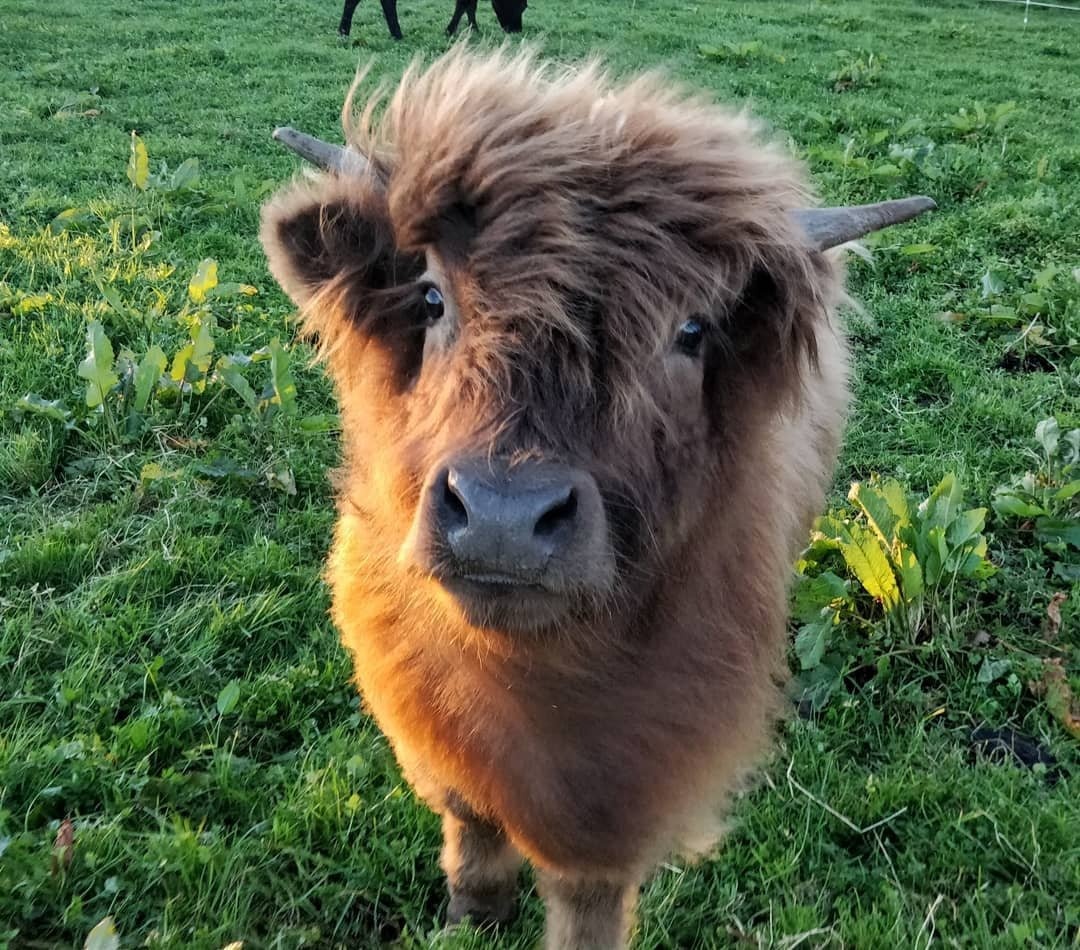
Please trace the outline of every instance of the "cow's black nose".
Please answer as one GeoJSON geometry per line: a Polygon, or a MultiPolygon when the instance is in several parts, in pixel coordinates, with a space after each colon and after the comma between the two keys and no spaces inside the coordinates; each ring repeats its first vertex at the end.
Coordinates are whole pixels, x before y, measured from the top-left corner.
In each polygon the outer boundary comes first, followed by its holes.
{"type": "Polygon", "coordinates": [[[559,463],[526,463],[510,468],[485,462],[465,461],[450,465],[435,479],[434,530],[452,554],[463,576],[487,583],[520,583],[540,576],[550,561],[574,547],[580,529],[578,472],[559,463]]]}

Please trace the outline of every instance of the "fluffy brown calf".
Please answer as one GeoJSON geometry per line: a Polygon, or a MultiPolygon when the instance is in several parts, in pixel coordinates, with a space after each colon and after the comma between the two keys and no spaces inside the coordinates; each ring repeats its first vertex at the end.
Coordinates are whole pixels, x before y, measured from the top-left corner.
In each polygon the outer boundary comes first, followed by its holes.
{"type": "Polygon", "coordinates": [[[523,55],[471,55],[458,49],[425,71],[408,71],[382,119],[346,123],[352,150],[337,150],[286,129],[279,135],[332,172],[285,189],[264,208],[262,235],[273,273],[303,311],[306,331],[316,334],[340,396],[345,441],[338,524],[329,569],[334,618],[353,657],[359,686],[417,792],[443,817],[451,918],[508,916],[522,857],[534,864],[548,909],[547,942],[557,948],[622,947],[639,883],[668,852],[707,848],[736,778],[760,755],[780,706],[788,574],[830,479],[847,399],[846,349],[831,314],[841,293],[841,273],[823,249],[933,205],[923,198],[870,209],[798,211],[808,195],[799,165],[762,140],[754,123],[648,78],[613,84],[596,67],[556,74],[523,55]]]}

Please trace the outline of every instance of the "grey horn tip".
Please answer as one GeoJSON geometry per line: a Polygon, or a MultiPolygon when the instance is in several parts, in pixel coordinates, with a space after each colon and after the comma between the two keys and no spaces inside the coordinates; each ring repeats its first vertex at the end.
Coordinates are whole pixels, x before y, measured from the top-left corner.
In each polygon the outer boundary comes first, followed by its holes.
{"type": "Polygon", "coordinates": [[[935,210],[938,206],[932,198],[925,196],[912,196],[906,198],[856,206],[825,208],[801,209],[792,214],[806,235],[811,245],[822,251],[865,236],[874,231],[910,220],[927,211],[935,210]]]}
{"type": "Polygon", "coordinates": [[[279,142],[311,164],[327,172],[358,176],[366,174],[370,169],[369,161],[360,153],[354,150],[322,141],[288,126],[280,126],[273,129],[272,138],[279,142]]]}

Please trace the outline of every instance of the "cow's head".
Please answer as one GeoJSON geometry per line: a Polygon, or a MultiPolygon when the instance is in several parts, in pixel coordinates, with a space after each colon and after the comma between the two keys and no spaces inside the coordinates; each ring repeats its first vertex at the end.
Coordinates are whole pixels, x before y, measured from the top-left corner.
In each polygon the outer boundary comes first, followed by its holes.
{"type": "Polygon", "coordinates": [[[262,236],[274,275],[303,311],[306,329],[317,337],[340,395],[346,446],[344,501],[359,511],[370,535],[365,570],[413,574],[412,597],[431,596],[473,625],[510,631],[553,627],[648,598],[673,551],[697,531],[719,488],[716,474],[738,448],[739,428],[797,401],[814,362],[816,337],[837,295],[839,280],[822,250],[933,206],[927,198],[862,209],[797,211],[806,196],[797,164],[763,142],[751,121],[678,94],[654,78],[615,87],[595,68],[552,77],[524,55],[479,57],[456,50],[425,72],[409,70],[380,123],[350,123],[351,150],[341,150],[285,129],[277,135],[329,172],[284,190],[264,208],[262,236]]]}
{"type": "Polygon", "coordinates": [[[521,33],[524,12],[528,5],[527,0],[493,0],[493,8],[499,23],[503,30],[508,33],[521,33]]]}

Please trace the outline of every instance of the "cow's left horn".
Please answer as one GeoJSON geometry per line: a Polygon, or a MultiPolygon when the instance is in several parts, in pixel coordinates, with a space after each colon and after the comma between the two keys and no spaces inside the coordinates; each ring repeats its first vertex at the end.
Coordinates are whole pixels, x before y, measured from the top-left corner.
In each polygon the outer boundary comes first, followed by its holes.
{"type": "Polygon", "coordinates": [[[810,243],[818,250],[825,250],[862,237],[874,231],[909,220],[927,211],[936,209],[937,205],[933,199],[923,196],[914,196],[906,198],[856,206],[804,209],[794,211],[793,216],[808,238],[810,243]]]}
{"type": "Polygon", "coordinates": [[[373,167],[369,160],[360,152],[325,142],[289,127],[277,127],[273,133],[273,138],[318,168],[336,174],[363,176],[369,173],[373,167]]]}

